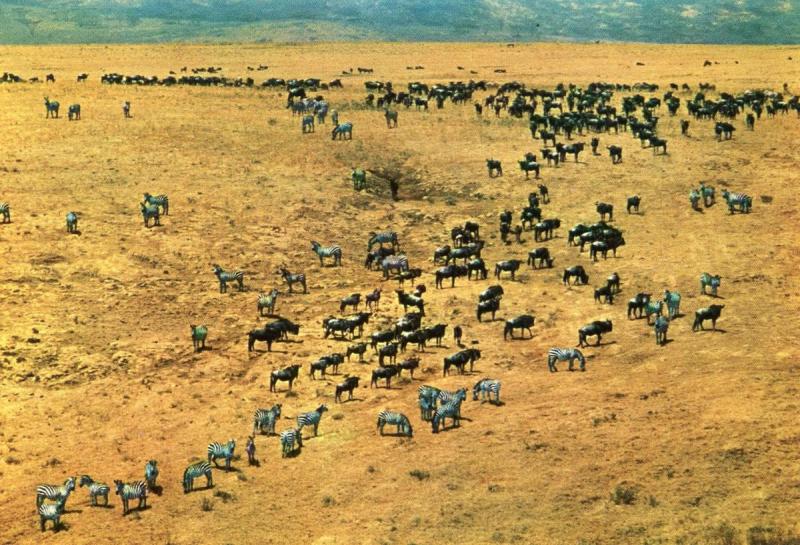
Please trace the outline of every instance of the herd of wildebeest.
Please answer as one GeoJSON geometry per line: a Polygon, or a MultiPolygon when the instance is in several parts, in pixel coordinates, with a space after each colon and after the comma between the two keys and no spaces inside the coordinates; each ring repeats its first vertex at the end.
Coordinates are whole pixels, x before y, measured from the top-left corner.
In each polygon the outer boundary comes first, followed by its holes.
{"type": "MultiPolygon", "coordinates": [[[[531,151],[518,160],[522,176],[534,175],[537,185],[517,214],[508,209],[500,211],[498,224],[500,245],[531,231],[538,246],[529,251],[526,258],[512,258],[493,263],[495,284],[487,286],[478,296],[474,313],[478,322],[500,311],[503,296],[502,277],[513,281],[523,265],[537,272],[555,268],[549,247],[563,223],[549,212],[552,194],[541,180],[543,168],[561,168],[570,155],[577,163],[586,143],[572,141],[574,137],[589,136],[592,155],[597,155],[601,135],[627,131],[643,147],[651,147],[654,154],[667,154],[668,141],[659,135],[659,113],[663,107],[669,116],[678,116],[681,106],[696,120],[711,120],[710,135],[719,140],[732,140],[738,117],[745,116],[745,129],[754,130],[756,120],[796,110],[800,117],[800,99],[784,91],[750,90],[735,94],[717,93],[714,86],[703,82],[695,92],[688,84],[669,84],[669,90],[658,97],[659,86],[651,83],[624,84],[594,83],[584,86],[559,84],[550,89],[532,88],[516,81],[499,84],[486,81],[437,83],[411,82],[400,92],[388,81],[366,81],[365,106],[382,112],[389,129],[398,129],[399,108],[422,110],[472,104],[478,117],[486,110],[527,121],[532,140],[541,141],[540,157],[531,151]]],[[[366,239],[365,269],[379,273],[383,281],[398,280],[395,294],[405,313],[395,319],[393,327],[363,335],[365,328],[379,310],[383,289],[377,288],[366,294],[353,293],[334,302],[340,314],[322,319],[321,336],[346,342],[341,352],[324,354],[307,364],[310,380],[338,372],[355,355],[364,364],[376,353],[378,365],[371,371],[369,388],[391,387],[391,380],[406,371],[412,379],[430,342],[441,348],[449,326],[460,350],[443,358],[442,375],[473,373],[482,351],[462,343],[463,324],[425,323],[426,310],[424,274],[433,275],[435,289],[455,288],[457,281],[487,281],[490,269],[482,257],[488,227],[469,220],[451,228],[449,245],[431,248],[433,269],[413,266],[403,251],[399,234],[393,231],[371,232],[366,239]],[[405,355],[409,346],[416,347],[415,355],[405,355]]],[[[310,134],[331,115],[333,138],[353,138],[353,123],[339,123],[339,112],[329,108],[328,98],[317,93],[342,87],[341,80],[271,78],[257,86],[252,78],[229,79],[218,74],[223,68],[191,68],[192,76],[145,77],[104,74],[101,83],[127,85],[194,85],[279,88],[285,90],[287,110],[301,117],[302,133],[310,134]]],[[[107,505],[111,488],[122,500],[124,516],[132,499],[144,508],[150,490],[160,493],[157,461],[147,461],[144,481],[115,481],[113,488],[86,476],[68,478],[63,485],[42,485],[37,488],[37,505],[42,531],[49,520],[57,530],[66,500],[77,484],[87,487],[93,506],[101,496],[107,505]]],[[[615,257],[626,244],[623,232],[614,226],[614,203],[594,202],[598,220],[572,225],[564,238],[581,255],[588,246],[588,259],[615,257]]],[[[653,329],[657,345],[665,346],[670,322],[680,316],[681,294],[669,285],[654,293],[638,293],[627,301],[627,319],[643,318],[653,329]]],[[[450,392],[428,384],[417,388],[420,417],[436,434],[450,420],[452,429],[460,426],[462,402],[467,398],[467,387],[450,392]]],[[[577,347],[552,347],[547,353],[548,371],[556,372],[558,362],[568,362],[568,370],[587,370],[581,349],[613,332],[612,319],[591,321],[579,329],[577,347]]],[[[234,455],[236,440],[208,444],[206,459],[187,466],[183,480],[183,493],[192,491],[194,478],[205,477],[207,489],[213,485],[211,464],[223,459],[228,470],[234,455]]],[[[327,406],[323,404],[296,417],[296,425],[278,434],[282,457],[297,455],[303,445],[302,428],[311,427],[315,436],[327,406]]],[[[247,333],[247,352],[256,351],[256,342],[264,342],[269,352],[274,344],[299,333],[301,324],[279,317],[247,333]]],[[[255,435],[274,435],[283,404],[275,403],[271,408],[257,408],[246,448],[250,464],[255,464],[255,435]]],[[[140,205],[145,227],[158,226],[170,212],[168,195],[145,193],[140,205]]],[[[533,336],[535,316],[525,314],[505,319],[502,338],[513,340],[533,336]]],[[[413,437],[410,417],[388,409],[377,416],[377,428],[382,436],[386,425],[394,426],[398,437],[413,437]]],[[[341,266],[348,257],[341,246],[310,241],[310,249],[322,265],[341,266]]],[[[613,304],[623,279],[616,273],[594,284],[593,299],[600,304],[613,304]]],[[[246,290],[245,272],[215,264],[211,267],[223,294],[231,283],[240,291],[246,290]]],[[[500,406],[500,379],[481,377],[472,387],[472,399],[482,398],[500,406]]],[[[300,375],[301,363],[271,371],[269,390],[277,393],[285,382],[289,391],[300,375]]],[[[277,271],[290,294],[308,293],[306,274],[281,265],[277,271]]],[[[716,188],[703,183],[689,191],[689,204],[694,210],[715,205],[716,188]]],[[[720,192],[730,214],[751,212],[752,197],[723,188],[720,192]]],[[[333,387],[334,404],[348,402],[362,379],[352,371],[333,387]]],[[[725,305],[713,304],[696,310],[692,331],[701,331],[708,320],[714,329],[725,305]]],[[[281,290],[274,288],[257,296],[257,315],[274,317],[281,290]]],[[[564,285],[589,285],[590,276],[581,264],[564,267],[561,277],[564,285]]],[[[697,271],[700,292],[716,298],[721,282],[720,275],[697,271]]],[[[190,325],[194,351],[202,352],[210,329],[204,325],[190,325]]],[[[369,187],[367,170],[354,167],[350,175],[356,192],[369,187]]],[[[608,145],[612,168],[623,168],[622,146],[608,145]]],[[[491,157],[486,162],[489,177],[504,176],[503,163],[491,157]]],[[[626,214],[638,214],[643,200],[637,195],[629,195],[625,204],[626,214]]],[[[78,233],[79,212],[70,211],[66,217],[67,233],[78,233]]],[[[58,118],[58,103],[45,98],[46,117],[58,118]]],[[[11,223],[11,205],[1,203],[2,223],[11,223]]],[[[25,82],[17,75],[4,73],[0,83],[25,82]]],[[[69,106],[69,118],[80,120],[80,104],[69,106]]],[[[687,135],[691,122],[681,120],[681,134],[687,135]]],[[[358,74],[373,73],[371,68],[358,68],[358,74]]],[[[125,102],[124,115],[129,118],[130,102],[125,102]]],[[[87,81],[88,74],[80,74],[77,82],[87,81]]],[[[266,70],[268,66],[260,65],[247,70],[266,70]]]]}

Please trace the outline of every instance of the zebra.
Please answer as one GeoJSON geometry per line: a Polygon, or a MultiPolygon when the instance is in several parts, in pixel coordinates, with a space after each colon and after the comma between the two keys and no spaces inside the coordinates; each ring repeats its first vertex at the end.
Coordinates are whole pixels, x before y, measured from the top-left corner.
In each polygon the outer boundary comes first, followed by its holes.
{"type": "Polygon", "coordinates": [[[664,295],[664,301],[667,307],[668,311],[668,317],[672,319],[679,315],[679,310],[681,298],[679,292],[673,291],[665,290],[664,295]]]}
{"type": "Polygon", "coordinates": [[[289,293],[292,294],[293,292],[293,285],[297,283],[303,286],[303,293],[307,293],[306,277],[304,273],[297,273],[293,274],[283,265],[279,268],[278,272],[282,277],[284,281],[288,284],[289,288],[289,293]]]}
{"type": "Polygon", "coordinates": [[[395,255],[386,256],[381,262],[381,266],[384,278],[388,279],[390,271],[394,271],[398,274],[403,271],[408,271],[409,267],[408,262],[408,258],[404,255],[401,254],[395,255]]]}
{"type": "Polygon", "coordinates": [[[648,325],[650,325],[650,317],[654,315],[658,317],[662,315],[663,306],[663,301],[658,300],[656,301],[648,301],[644,307],[644,311],[648,325]]]}
{"type": "Polygon", "coordinates": [[[40,518],[40,528],[43,533],[45,530],[46,521],[50,520],[53,524],[53,530],[57,531],[61,525],[60,518],[64,511],[64,507],[65,499],[59,499],[53,504],[43,504],[38,507],[38,511],[40,518]]]}
{"type": "Polygon", "coordinates": [[[303,134],[311,133],[315,132],[315,126],[314,115],[304,115],[302,119],[302,123],[301,128],[303,134]]]}
{"type": "Polygon", "coordinates": [[[721,283],[721,277],[718,275],[713,275],[713,276],[706,272],[701,274],[700,279],[701,294],[706,294],[706,287],[711,287],[711,294],[713,297],[717,297],[717,291],[721,283]]]}
{"type": "Polygon", "coordinates": [[[143,481],[134,481],[130,483],[124,483],[119,480],[114,480],[115,486],[116,494],[120,496],[123,507],[123,516],[127,515],[130,510],[129,507],[129,501],[132,499],[138,499],[139,501],[138,509],[140,510],[146,508],[147,492],[148,494],[147,484],[143,481]]]}
{"type": "Polygon", "coordinates": [[[384,435],[384,429],[385,425],[396,425],[396,435],[404,435],[408,437],[413,437],[413,429],[408,417],[401,413],[384,410],[379,413],[377,419],[377,428],[379,431],[380,435],[384,435]]]}
{"type": "Polygon", "coordinates": [[[193,483],[194,479],[204,475],[207,480],[206,488],[213,488],[212,467],[207,461],[199,461],[189,465],[185,470],[183,476],[183,490],[185,495],[193,490],[193,483]]]}
{"type": "Polygon", "coordinates": [[[235,281],[238,285],[238,290],[243,292],[244,288],[243,283],[244,273],[240,271],[233,271],[229,272],[222,269],[218,264],[213,264],[212,270],[217,277],[220,285],[220,293],[227,293],[227,282],[231,282],[235,281]]]}
{"type": "Polygon", "coordinates": [[[67,212],[66,219],[66,227],[68,233],[78,233],[78,216],[76,212],[67,212]]]}
{"type": "Polygon", "coordinates": [[[46,118],[58,118],[59,110],[60,106],[57,101],[50,101],[48,97],[44,97],[44,103],[46,107],[46,118]]]}
{"type": "Polygon", "coordinates": [[[739,206],[739,211],[743,213],[749,213],[752,206],[752,197],[742,193],[731,193],[726,189],[722,189],[722,196],[728,205],[729,211],[732,215],[735,212],[735,207],[739,206]]]}
{"type": "Polygon", "coordinates": [[[146,192],[143,194],[144,202],[147,204],[159,207],[161,207],[163,215],[169,215],[169,203],[168,196],[164,194],[156,195],[152,195],[146,192]]]}
{"type": "Polygon", "coordinates": [[[573,371],[573,363],[575,359],[578,359],[580,366],[580,371],[585,371],[585,358],[580,350],[573,348],[551,348],[548,352],[548,365],[550,372],[557,372],[556,363],[560,361],[569,361],[568,371],[573,371]]]}
{"type": "Polygon", "coordinates": [[[461,400],[457,399],[439,406],[435,411],[431,420],[433,433],[438,433],[440,425],[444,430],[447,417],[451,418],[453,423],[453,427],[459,427],[461,418],[460,412],[461,400]]]}
{"type": "Polygon", "coordinates": [[[2,214],[3,219],[2,223],[10,223],[11,221],[10,211],[10,207],[9,203],[5,202],[0,202],[0,214],[2,214]]]}
{"type": "Polygon", "coordinates": [[[81,109],[80,104],[73,104],[68,107],[68,120],[71,121],[74,119],[79,121],[81,118],[81,109]]]}
{"type": "Polygon", "coordinates": [[[482,401],[487,396],[490,403],[492,402],[491,395],[495,394],[495,404],[500,404],[500,392],[501,384],[499,380],[483,378],[474,385],[473,390],[473,401],[477,401],[479,392],[482,401]]]}
{"type": "Polygon", "coordinates": [[[352,140],[352,136],[353,124],[350,122],[346,122],[341,124],[336,124],[332,131],[332,140],[336,140],[338,136],[338,140],[352,140]]]}
{"type": "Polygon", "coordinates": [[[37,494],[36,503],[37,503],[37,507],[41,505],[45,499],[58,501],[62,499],[65,504],[71,492],[75,489],[76,480],[75,477],[69,477],[64,483],[63,485],[39,485],[36,490],[37,494]]]}
{"type": "Polygon", "coordinates": [[[230,471],[230,462],[233,457],[236,443],[234,439],[230,439],[225,445],[215,442],[209,444],[207,449],[208,455],[208,462],[210,463],[213,461],[216,467],[219,468],[217,461],[218,458],[225,458],[225,469],[230,471]]]}
{"type": "Polygon", "coordinates": [[[368,242],[368,252],[370,252],[375,244],[380,244],[382,247],[384,243],[391,244],[392,248],[396,249],[399,244],[397,233],[392,231],[387,231],[385,232],[371,232],[368,242]]]}
{"type": "Polygon", "coordinates": [[[427,385],[421,385],[418,389],[418,397],[421,414],[421,419],[424,421],[430,421],[436,408],[438,398],[441,391],[439,388],[427,385]]]}
{"type": "Polygon", "coordinates": [[[281,413],[282,404],[275,404],[271,409],[264,409],[260,408],[255,411],[253,425],[253,435],[258,431],[263,434],[266,427],[266,433],[269,435],[275,435],[275,425],[281,413]]]}
{"type": "Polygon", "coordinates": [[[191,334],[193,343],[193,347],[195,352],[199,352],[205,349],[205,341],[207,337],[207,327],[204,325],[190,325],[191,334]]]}
{"type": "Polygon", "coordinates": [[[698,191],[703,199],[705,208],[714,204],[715,200],[715,188],[712,186],[708,186],[701,182],[698,191]]]}
{"type": "Polygon", "coordinates": [[[277,289],[273,288],[268,294],[261,293],[258,298],[257,303],[257,309],[260,316],[264,317],[264,309],[267,309],[267,315],[273,315],[274,313],[275,306],[279,293],[277,289]]]}
{"type": "Polygon", "coordinates": [[[301,414],[297,416],[297,429],[299,433],[302,430],[304,426],[313,426],[314,432],[314,436],[317,436],[318,432],[318,427],[323,413],[328,411],[327,405],[323,404],[313,411],[301,414]]]}
{"type": "Polygon", "coordinates": [[[320,261],[320,266],[324,266],[323,258],[328,257],[333,258],[333,266],[341,266],[342,251],[341,246],[335,245],[324,247],[315,241],[311,241],[312,250],[316,253],[320,261]]]}
{"type": "Polygon", "coordinates": [[[692,189],[689,194],[689,199],[693,210],[699,210],[698,204],[701,197],[700,193],[696,189],[692,189]]]}
{"type": "Polygon", "coordinates": [[[157,461],[151,459],[146,463],[145,468],[145,480],[147,484],[149,490],[156,491],[157,487],[156,482],[159,472],[157,465],[157,461]]]}
{"type": "Polygon", "coordinates": [[[397,128],[398,124],[398,112],[394,110],[385,109],[385,117],[387,124],[387,128],[397,128]]]}
{"type": "Polygon", "coordinates": [[[160,226],[160,216],[158,207],[154,205],[150,205],[142,201],[140,204],[141,213],[143,217],[145,227],[149,227],[150,220],[153,219],[154,221],[154,226],[160,226]]]}
{"type": "Polygon", "coordinates": [[[667,340],[667,332],[669,325],[670,320],[668,317],[660,316],[655,320],[654,329],[656,340],[657,345],[662,345],[666,344],[667,340]]]}
{"type": "Polygon", "coordinates": [[[302,433],[296,429],[288,429],[280,433],[280,440],[282,452],[282,457],[285,458],[295,451],[295,442],[298,448],[302,448],[302,433]]]}
{"type": "Polygon", "coordinates": [[[353,184],[353,190],[359,191],[365,188],[367,183],[366,172],[362,169],[353,167],[352,170],[351,177],[353,184]]]}
{"type": "Polygon", "coordinates": [[[437,395],[437,399],[440,406],[454,402],[459,404],[467,398],[467,392],[465,388],[461,388],[454,392],[450,392],[443,390],[439,390],[437,395]]]}
{"type": "Polygon", "coordinates": [[[89,475],[82,475],[79,483],[80,487],[87,486],[92,506],[98,506],[97,497],[104,497],[104,505],[108,506],[108,495],[110,491],[110,487],[106,484],[94,481],[89,475]]]}

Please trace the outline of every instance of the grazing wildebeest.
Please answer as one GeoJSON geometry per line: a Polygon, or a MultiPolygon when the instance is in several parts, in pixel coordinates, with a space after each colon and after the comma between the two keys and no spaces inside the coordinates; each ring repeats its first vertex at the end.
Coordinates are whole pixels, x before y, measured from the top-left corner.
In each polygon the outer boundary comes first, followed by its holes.
{"type": "Polygon", "coordinates": [[[620,290],[620,277],[617,272],[613,272],[607,279],[607,284],[612,291],[612,293],[618,293],[620,290]]]}
{"type": "Polygon", "coordinates": [[[612,164],[616,164],[622,162],[622,147],[613,145],[611,146],[606,146],[612,161],[612,164]]]}
{"type": "Polygon", "coordinates": [[[606,320],[602,321],[594,321],[578,329],[579,338],[579,342],[578,346],[582,347],[585,346],[590,346],[586,338],[590,336],[596,336],[597,338],[595,346],[599,345],[602,337],[602,334],[611,332],[613,329],[612,320],[606,320]]]}
{"type": "Polygon", "coordinates": [[[462,350],[449,356],[443,358],[443,376],[448,376],[450,367],[456,367],[460,374],[464,374],[466,365],[470,364],[470,372],[473,372],[474,368],[474,363],[481,358],[481,353],[479,349],[470,349],[462,350]]]}
{"type": "Polygon", "coordinates": [[[633,298],[628,301],[627,310],[627,314],[628,318],[640,318],[644,314],[645,308],[649,302],[651,295],[648,293],[640,292],[633,298]]]}
{"type": "Polygon", "coordinates": [[[412,306],[418,308],[421,315],[425,315],[424,308],[424,300],[420,297],[410,294],[406,293],[402,290],[395,290],[398,296],[398,303],[404,307],[404,312],[408,311],[408,306],[412,306]]]}
{"type": "Polygon", "coordinates": [[[721,283],[721,279],[720,275],[713,275],[713,276],[706,272],[701,274],[700,279],[701,294],[706,294],[706,287],[711,287],[711,294],[713,297],[717,297],[717,291],[721,283]]]}
{"type": "Polygon", "coordinates": [[[293,381],[297,379],[301,365],[295,364],[279,370],[273,370],[270,375],[270,385],[269,392],[277,392],[276,386],[279,381],[284,381],[289,383],[289,389],[291,392],[293,381]]]}
{"type": "Polygon", "coordinates": [[[544,267],[551,268],[553,267],[554,259],[550,257],[549,249],[545,247],[541,247],[530,251],[528,255],[528,265],[535,269],[544,267]],[[537,265],[537,260],[538,262],[538,268],[537,265]]]}
{"type": "Polygon", "coordinates": [[[649,139],[649,143],[653,150],[653,153],[656,154],[659,149],[662,149],[662,154],[667,154],[667,140],[652,135],[649,139]]]}
{"type": "Polygon", "coordinates": [[[336,385],[335,390],[335,402],[342,402],[341,396],[344,392],[348,392],[348,401],[353,399],[353,392],[358,386],[359,381],[359,377],[346,377],[344,381],[336,385]]]}
{"type": "Polygon", "coordinates": [[[477,317],[480,323],[482,320],[482,314],[491,312],[492,316],[492,321],[494,321],[496,312],[500,307],[500,296],[486,301],[479,301],[477,308],[477,317]]]}
{"type": "Polygon", "coordinates": [[[352,306],[357,312],[361,299],[361,293],[354,293],[340,299],[340,312],[344,312],[348,306],[352,306]]]}
{"type": "Polygon", "coordinates": [[[736,129],[731,123],[725,122],[717,122],[714,129],[716,137],[718,141],[723,139],[728,140],[732,138],[733,133],[736,129]]]}
{"type": "Polygon", "coordinates": [[[575,284],[581,284],[585,285],[588,284],[589,277],[581,265],[578,265],[571,267],[564,270],[563,276],[562,280],[565,285],[570,285],[570,278],[575,277],[576,279],[575,284]]]}
{"type": "Polygon", "coordinates": [[[555,229],[560,228],[560,219],[555,218],[553,219],[546,219],[534,225],[534,239],[538,242],[552,237],[555,229]]]}
{"type": "Polygon", "coordinates": [[[539,164],[534,161],[520,160],[519,163],[520,168],[525,174],[527,180],[530,172],[535,172],[535,177],[538,178],[540,177],[540,168],[539,164]]]}
{"type": "Polygon", "coordinates": [[[395,365],[388,365],[373,369],[371,378],[370,387],[378,387],[378,379],[385,379],[386,383],[385,387],[388,389],[391,388],[391,377],[399,375],[399,368],[395,365]]]}
{"type": "Polygon", "coordinates": [[[56,101],[50,101],[48,97],[44,97],[44,103],[46,107],[46,118],[51,118],[49,117],[58,118],[60,104],[56,101]]]}
{"type": "MultiPolygon", "coordinates": [[[[514,338],[513,331],[515,329],[527,330],[532,338],[533,336],[531,328],[534,326],[535,317],[531,315],[521,315],[505,321],[504,336],[504,340],[506,340],[508,335],[510,335],[512,339],[514,338]]],[[[524,330],[522,333],[524,339],[524,330]]]]}
{"type": "Polygon", "coordinates": [[[68,120],[71,121],[74,119],[77,120],[81,120],[81,109],[80,104],[73,104],[68,107],[68,120]]]}
{"type": "Polygon", "coordinates": [[[494,285],[488,287],[479,294],[479,301],[486,301],[502,296],[504,293],[502,286],[498,285],[494,285]]]}
{"type": "Polygon", "coordinates": [[[627,198],[627,203],[626,208],[628,213],[630,214],[632,208],[635,213],[639,213],[639,207],[641,200],[640,195],[634,195],[627,198]]]}
{"type": "Polygon", "coordinates": [[[372,310],[374,304],[374,308],[377,310],[381,296],[381,288],[375,288],[372,293],[366,295],[365,299],[368,310],[372,310]]]}
{"type": "Polygon", "coordinates": [[[397,128],[398,124],[398,112],[394,110],[385,109],[385,117],[387,124],[387,128],[397,128]]]}
{"type": "Polygon", "coordinates": [[[501,176],[503,175],[502,166],[501,161],[492,159],[487,159],[486,161],[488,172],[490,177],[501,176]]]}
{"type": "Polygon", "coordinates": [[[515,281],[515,275],[520,266],[523,261],[516,259],[509,260],[499,261],[496,265],[494,274],[495,278],[499,279],[502,272],[511,272],[511,279],[515,281]]]}
{"type": "Polygon", "coordinates": [[[468,276],[468,280],[471,280],[474,271],[476,280],[485,279],[487,278],[488,272],[483,259],[481,258],[474,258],[467,263],[468,276]]]}
{"type": "Polygon", "coordinates": [[[606,284],[607,285],[596,288],[594,292],[594,298],[595,302],[600,302],[601,298],[603,298],[605,303],[613,304],[613,292],[610,286],[606,284]]]}
{"type": "Polygon", "coordinates": [[[438,269],[435,273],[435,284],[436,288],[442,288],[443,279],[450,278],[451,280],[451,287],[454,287],[456,278],[466,276],[468,273],[468,269],[464,266],[452,264],[438,269]]]}
{"type": "Polygon", "coordinates": [[[275,329],[269,326],[269,324],[261,328],[251,330],[248,334],[248,352],[253,352],[256,341],[264,341],[267,345],[267,349],[271,352],[272,343],[280,339],[282,335],[281,331],[275,329]]]}
{"type": "Polygon", "coordinates": [[[703,330],[703,322],[710,319],[712,322],[712,329],[716,331],[716,320],[721,316],[721,312],[725,305],[715,305],[710,305],[710,307],[698,309],[695,314],[695,318],[692,329],[694,332],[698,329],[703,330]]]}

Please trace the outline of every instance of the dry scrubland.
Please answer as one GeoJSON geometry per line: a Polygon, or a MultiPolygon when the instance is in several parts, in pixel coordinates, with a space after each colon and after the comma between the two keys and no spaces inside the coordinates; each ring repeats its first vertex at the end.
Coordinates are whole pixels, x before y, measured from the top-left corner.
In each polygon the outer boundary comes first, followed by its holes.
{"type": "MultiPolygon", "coordinates": [[[[660,134],[669,139],[669,156],[655,156],[627,134],[601,136],[601,145],[622,143],[625,163],[613,168],[606,155],[542,170],[553,197],[545,216],[561,218],[564,226],[595,220],[594,201],[614,202],[627,243],[616,258],[594,264],[565,243],[565,227],[547,245],[556,257],[556,269],[522,273],[517,282],[506,281],[500,318],[530,311],[537,317],[533,340],[502,342],[502,322],[478,324],[473,314],[477,293],[490,283],[460,280],[454,289],[433,290],[432,248],[449,241],[449,229],[467,219],[478,220],[487,239],[486,262],[525,256],[537,243],[503,246],[496,237],[497,213],[508,207],[517,214],[534,184],[525,182],[514,161],[541,143],[530,139],[526,121],[475,115],[471,105],[421,112],[400,110],[400,128],[388,132],[381,113],[362,108],[364,76],[343,77],[345,89],[324,93],[355,129],[353,142],[331,142],[328,128],[304,137],[278,91],[100,86],[102,71],[164,75],[183,66],[223,66],[225,76],[247,76],[246,65],[269,64],[257,77],[334,77],[350,66],[373,66],[372,79],[434,82],[469,78],[457,65],[478,71],[477,78],[551,87],[560,82],[656,82],[660,84],[711,81],[721,92],[788,85],[800,93],[800,49],[789,48],[588,45],[325,45],[0,48],[0,67],[27,77],[55,72],[57,84],[0,85],[1,200],[11,202],[13,224],[0,226],[4,256],[0,281],[0,543],[231,544],[265,543],[368,544],[501,543],[721,543],[725,522],[742,542],[751,526],[795,530],[800,492],[797,413],[798,199],[796,114],[761,121],[751,134],[739,120],[733,142],[717,143],[710,122],[692,121],[689,138],[680,138],[678,120],[661,111],[660,134]],[[484,353],[475,375],[441,378],[441,357],[454,351],[448,328],[447,348],[426,350],[418,379],[400,381],[391,390],[359,388],[356,401],[333,406],[333,380],[309,380],[308,363],[321,354],[344,350],[345,342],[322,339],[320,319],[338,311],[338,298],[384,285],[384,301],[366,331],[377,330],[401,313],[389,283],[362,267],[368,231],[395,229],[413,265],[426,269],[428,323],[462,324],[484,353]],[[82,488],[69,499],[64,531],[39,535],[34,486],[85,472],[101,480],[141,478],[147,458],[159,460],[164,495],[151,497],[151,509],[123,518],[115,495],[112,509],[92,508],[82,488]],[[419,420],[415,390],[422,382],[449,388],[472,385],[481,375],[503,379],[504,407],[466,401],[462,428],[434,436],[419,420]],[[277,311],[303,325],[297,341],[248,356],[244,334],[260,324],[254,302],[259,291],[283,286],[274,271],[284,261],[310,276],[309,295],[281,296],[277,311]],[[284,404],[279,430],[290,426],[296,413],[329,403],[319,435],[295,459],[281,459],[277,438],[257,437],[261,468],[247,468],[244,446],[254,408],[284,404]],[[681,291],[684,316],[672,323],[669,345],[656,348],[651,327],[624,318],[624,301],[642,289],[660,294],[665,287],[681,291]],[[208,441],[238,440],[235,473],[215,472],[216,489],[183,496],[179,480],[188,461],[204,456],[208,441]],[[546,372],[546,349],[576,344],[579,325],[608,316],[616,326],[602,347],[587,349],[587,373],[546,372]],[[723,205],[692,213],[686,195],[701,179],[755,196],[753,213],[731,217],[723,205]],[[693,312],[712,301],[698,294],[698,275],[704,271],[723,275],[721,332],[691,333],[693,312]],[[623,278],[621,299],[611,307],[594,304],[590,287],[564,288],[559,277],[563,267],[585,265],[595,286],[616,270],[623,278]],[[401,174],[401,202],[390,202],[385,182],[354,195],[348,178],[351,164],[401,174]],[[414,440],[377,437],[374,415],[386,407],[412,416],[414,440]],[[160,228],[144,229],[137,205],[144,191],[170,194],[171,211],[160,228]],[[294,396],[268,393],[269,370],[295,362],[304,365],[294,396]],[[219,294],[213,263],[246,271],[246,293],[219,294]],[[44,120],[43,95],[84,108],[82,122],[44,120]],[[344,268],[320,268],[309,239],[344,247],[344,268]],[[188,324],[208,324],[210,350],[193,355],[188,324]],[[63,217],[68,210],[80,211],[80,236],[66,236],[63,217]],[[489,180],[483,161],[490,156],[504,161],[506,176],[489,180]],[[609,496],[619,484],[636,492],[632,505],[617,505],[609,496]],[[644,214],[626,216],[623,199],[638,191],[644,214]],[[134,119],[123,121],[120,104],[132,100],[134,119]],[[82,70],[92,74],[85,85],[73,81],[82,70]],[[703,69],[706,57],[720,63],[703,69]]],[[[344,364],[342,372],[367,377],[377,358],[368,365],[344,364]]]]}

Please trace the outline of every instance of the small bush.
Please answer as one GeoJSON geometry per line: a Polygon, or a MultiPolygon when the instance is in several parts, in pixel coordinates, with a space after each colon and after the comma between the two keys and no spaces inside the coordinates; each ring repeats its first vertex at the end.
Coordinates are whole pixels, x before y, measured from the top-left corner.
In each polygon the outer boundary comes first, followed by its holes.
{"type": "Polygon", "coordinates": [[[322,503],[323,507],[331,507],[337,504],[334,498],[330,496],[327,495],[322,498],[322,503]]]}
{"type": "Polygon", "coordinates": [[[331,418],[336,421],[341,420],[344,418],[344,414],[340,413],[335,413],[337,414],[333,414],[331,418]]]}
{"type": "Polygon", "coordinates": [[[213,510],[213,501],[208,498],[204,498],[201,503],[201,510],[205,512],[209,512],[213,510]]]}
{"type": "Polygon", "coordinates": [[[9,465],[17,465],[21,464],[21,460],[15,457],[11,456],[7,456],[5,460],[5,462],[9,465]]]}
{"type": "Polygon", "coordinates": [[[635,502],[636,496],[636,489],[623,483],[618,485],[617,485],[611,494],[611,501],[617,505],[631,505],[635,502]]]}
{"type": "Polygon", "coordinates": [[[721,545],[740,545],[739,533],[738,530],[727,522],[723,522],[716,526],[710,529],[708,537],[709,537],[709,543],[721,545]]]}
{"type": "Polygon", "coordinates": [[[416,469],[409,472],[409,475],[421,481],[424,480],[428,479],[430,476],[429,472],[416,469]]]}
{"type": "Polygon", "coordinates": [[[221,499],[223,503],[229,503],[227,502],[232,501],[235,499],[233,495],[227,492],[221,490],[217,490],[214,492],[214,496],[221,499]]]}
{"type": "Polygon", "coordinates": [[[267,124],[270,126],[274,126],[278,124],[278,120],[276,118],[272,118],[272,117],[267,120],[267,124]]]}
{"type": "Polygon", "coordinates": [[[747,545],[800,545],[800,537],[790,533],[785,535],[781,530],[770,527],[755,526],[747,530],[747,545]]]}

